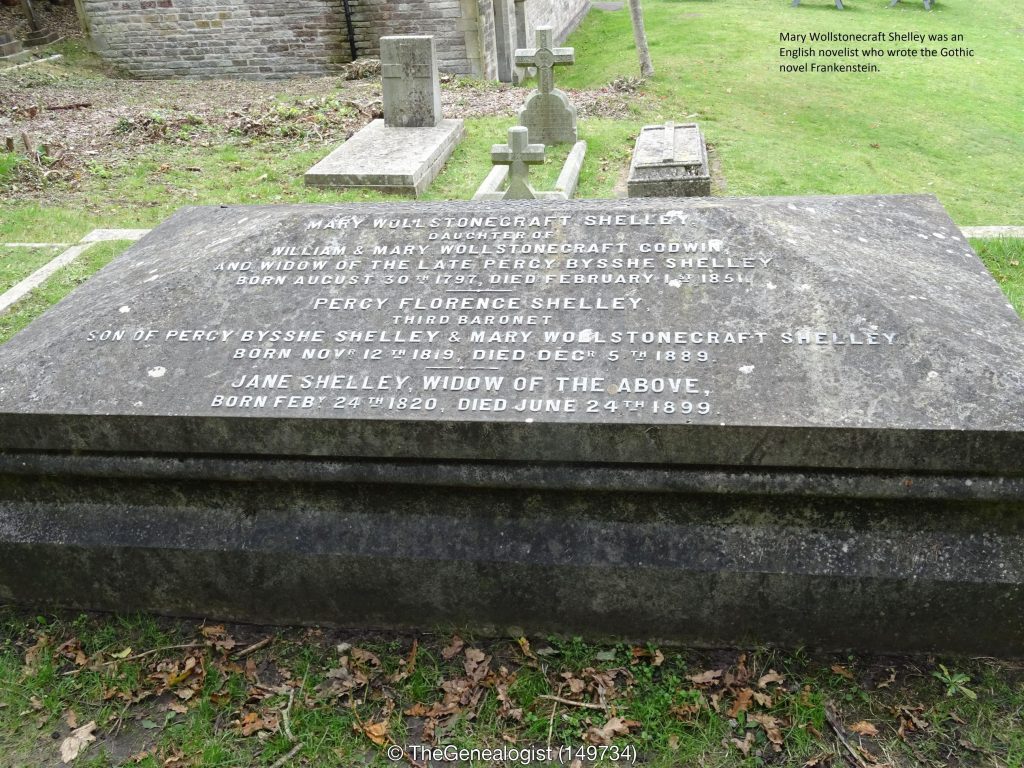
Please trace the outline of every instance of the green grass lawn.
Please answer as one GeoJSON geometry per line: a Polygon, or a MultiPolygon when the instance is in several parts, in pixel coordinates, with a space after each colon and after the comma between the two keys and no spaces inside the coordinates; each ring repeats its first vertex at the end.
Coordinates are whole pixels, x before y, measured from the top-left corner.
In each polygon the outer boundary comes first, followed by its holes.
{"type": "Polygon", "coordinates": [[[48,247],[38,248],[12,247],[8,248],[0,244],[0,295],[28,276],[60,253],[61,249],[48,247]]]}
{"type": "MultiPolygon", "coordinates": [[[[928,193],[937,195],[958,225],[1020,224],[1024,191],[1024,5],[1014,0],[975,2],[940,2],[928,13],[917,0],[889,9],[885,0],[851,0],[845,12],[836,11],[829,0],[807,0],[797,9],[784,0],[644,0],[645,18],[656,75],[646,88],[656,96],[660,107],[643,115],[643,120],[698,120],[719,154],[729,195],[888,193],[928,193]],[[962,33],[965,42],[945,46],[974,48],[975,57],[877,61],[880,73],[795,74],[779,72],[780,32],[879,32],[962,33]]],[[[559,70],[558,84],[580,88],[598,86],[619,77],[639,74],[627,10],[592,12],[568,42],[576,46],[577,65],[559,70]]],[[[836,59],[852,64],[868,59],[836,59]]]]}
{"type": "MultiPolygon", "coordinates": [[[[57,271],[41,286],[5,312],[0,314],[0,344],[4,343],[33,320],[59,301],[94,273],[126,249],[131,243],[127,241],[107,241],[94,244],[73,262],[57,271]]],[[[23,270],[25,277],[33,270],[23,270]]]]}

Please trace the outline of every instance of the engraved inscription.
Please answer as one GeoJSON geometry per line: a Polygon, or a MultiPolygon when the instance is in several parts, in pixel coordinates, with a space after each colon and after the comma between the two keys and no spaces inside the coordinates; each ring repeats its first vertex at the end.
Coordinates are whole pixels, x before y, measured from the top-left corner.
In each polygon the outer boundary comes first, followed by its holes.
{"type": "Polygon", "coordinates": [[[324,413],[357,419],[380,413],[413,418],[439,414],[498,414],[527,420],[535,415],[598,414],[604,420],[651,419],[716,423],[722,398],[735,402],[752,383],[780,373],[765,361],[794,359],[792,355],[868,355],[898,349],[903,341],[899,332],[864,317],[849,317],[842,325],[809,315],[802,325],[768,315],[714,313],[693,308],[745,304],[784,285],[803,291],[782,250],[759,250],[734,241],[728,229],[711,227],[699,210],[635,213],[494,214],[438,216],[345,215],[308,218],[283,227],[263,250],[210,248],[204,277],[242,306],[266,307],[258,322],[236,323],[230,310],[189,327],[113,326],[82,329],[87,343],[187,347],[214,360],[210,374],[189,384],[200,402],[217,411],[324,413]],[[287,320],[282,320],[274,307],[288,306],[287,320]]]}

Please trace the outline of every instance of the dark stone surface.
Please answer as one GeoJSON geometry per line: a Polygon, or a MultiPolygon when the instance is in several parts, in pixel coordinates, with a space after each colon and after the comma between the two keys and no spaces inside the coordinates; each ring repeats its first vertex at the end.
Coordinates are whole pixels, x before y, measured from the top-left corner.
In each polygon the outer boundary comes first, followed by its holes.
{"type": "Polygon", "coordinates": [[[103,451],[441,459],[481,459],[918,470],[1022,474],[1024,464],[1024,327],[976,256],[935,200],[924,196],[394,205],[207,208],[182,210],[0,350],[0,450],[103,451]],[[242,341],[244,333],[321,333],[321,341],[242,341]],[[559,249],[564,246],[607,253],[508,253],[512,249],[559,249]],[[272,255],[279,249],[332,249],[324,256],[272,255]],[[310,223],[358,221],[357,229],[306,229],[310,223]],[[295,285],[296,280],[325,277],[353,284],[295,285]],[[458,228],[459,218],[498,221],[494,226],[458,228]],[[433,302],[458,302],[474,309],[423,309],[433,302]],[[183,331],[207,333],[211,341],[180,341],[183,331]],[[559,412],[516,411],[524,400],[559,412]],[[503,217],[525,216],[526,226],[501,227],[503,217]],[[478,390],[458,389],[458,378],[481,381],[478,390]],[[615,268],[613,259],[639,259],[637,268],[615,268]],[[408,224],[409,228],[375,228],[373,221],[408,224]],[[351,342],[352,334],[377,334],[372,341],[351,342]],[[374,257],[374,248],[405,254],[374,257]]]}
{"type": "Polygon", "coordinates": [[[758,641],[821,647],[1020,654],[1024,647],[1024,327],[974,253],[933,197],[713,199],[207,208],[182,210],[0,349],[0,599],[88,608],[151,611],[253,621],[425,626],[439,622],[719,644],[758,641]],[[430,389],[425,376],[500,377],[494,392],[430,389]],[[419,310],[434,300],[520,301],[519,308],[419,310]],[[245,331],[325,333],[321,341],[240,340],[245,331]],[[301,389],[304,375],[348,387],[374,381],[375,390],[301,389]],[[258,407],[226,407],[227,397],[267,397],[258,407]],[[515,411],[522,399],[558,407],[558,412],[515,411]],[[641,259],[630,267],[568,259],[641,259]],[[326,284],[295,284],[321,274],[346,278],[326,284]],[[180,341],[184,330],[210,334],[206,341],[180,341]],[[302,359],[303,349],[328,350],[326,359],[302,359]],[[511,253],[512,246],[550,249],[552,253],[511,253]],[[656,382],[686,391],[651,394],[656,382]],[[477,249],[445,255],[442,244],[477,249]],[[678,258],[707,259],[681,268],[678,258]]]}
{"type": "Polygon", "coordinates": [[[1024,537],[1020,501],[987,503],[906,499],[896,502],[750,494],[614,492],[471,488],[352,482],[278,482],[257,477],[246,482],[83,478],[0,478],[0,598],[107,609],[142,610],[262,622],[400,626],[457,623],[492,631],[569,632],[717,645],[754,642],[892,651],[947,651],[1019,655],[1024,634],[1024,537]]]}

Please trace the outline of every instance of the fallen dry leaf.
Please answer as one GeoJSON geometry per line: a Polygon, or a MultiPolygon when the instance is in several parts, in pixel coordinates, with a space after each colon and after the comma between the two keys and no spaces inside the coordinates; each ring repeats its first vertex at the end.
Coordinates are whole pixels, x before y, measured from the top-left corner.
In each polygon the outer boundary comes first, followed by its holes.
{"type": "Polygon", "coordinates": [[[370,667],[380,667],[381,663],[379,658],[375,653],[358,648],[352,648],[351,653],[351,657],[353,661],[359,664],[370,667]]]}
{"type": "Polygon", "coordinates": [[[754,735],[752,731],[747,731],[743,740],[733,738],[729,741],[741,751],[744,756],[748,756],[754,742],[754,735]]]}
{"type": "Polygon", "coordinates": [[[200,627],[200,632],[213,648],[226,652],[235,648],[237,644],[235,640],[228,634],[223,625],[213,625],[200,627]]]}
{"type": "Polygon", "coordinates": [[[670,713],[674,715],[679,719],[685,722],[688,721],[693,720],[700,711],[701,707],[700,704],[695,703],[693,704],[687,704],[670,707],[670,713]]]}
{"type": "Polygon", "coordinates": [[[769,695],[754,691],[753,694],[753,698],[756,703],[765,708],[771,708],[773,705],[773,698],[769,695]]]}
{"type": "Polygon", "coordinates": [[[880,759],[861,745],[854,745],[857,751],[867,763],[874,764],[878,764],[880,759]]]}
{"type": "Polygon", "coordinates": [[[775,752],[782,752],[783,738],[781,730],[781,723],[775,717],[768,715],[755,713],[750,716],[751,720],[755,721],[761,725],[775,752]]]}
{"type": "Polygon", "coordinates": [[[773,669],[770,669],[766,674],[759,678],[757,684],[759,688],[765,688],[770,684],[784,684],[785,678],[773,669]]]}
{"type": "Polygon", "coordinates": [[[631,649],[632,657],[632,663],[636,664],[643,660],[648,661],[651,665],[656,667],[662,665],[665,659],[664,655],[660,650],[656,649],[652,651],[646,648],[636,646],[631,649]]]}
{"type": "Polygon", "coordinates": [[[49,644],[49,638],[45,635],[40,635],[35,644],[26,650],[24,658],[24,664],[30,670],[34,670],[38,665],[49,644]]]}
{"type": "Polygon", "coordinates": [[[877,684],[876,687],[878,689],[883,689],[888,687],[894,683],[897,678],[897,674],[895,668],[890,668],[890,673],[889,677],[885,680],[877,684]]]}
{"type": "Polygon", "coordinates": [[[601,727],[592,727],[588,729],[586,736],[587,741],[596,745],[610,745],[614,737],[628,735],[631,728],[638,728],[641,724],[636,721],[626,720],[620,717],[612,717],[601,727]]]}
{"type": "Polygon", "coordinates": [[[718,670],[709,670],[697,675],[690,676],[686,679],[690,680],[695,685],[699,686],[708,685],[720,679],[724,671],[720,669],[718,670]]]}
{"type": "Polygon", "coordinates": [[[277,715],[262,715],[256,712],[248,712],[243,716],[242,720],[237,723],[242,735],[248,737],[263,731],[270,733],[278,732],[279,727],[279,723],[277,715]]]}
{"type": "Polygon", "coordinates": [[[845,667],[841,665],[831,665],[831,671],[847,679],[852,681],[855,679],[853,674],[850,670],[845,667]]]}
{"type": "Polygon", "coordinates": [[[517,642],[523,654],[529,659],[536,660],[536,655],[532,652],[530,644],[526,637],[521,636],[517,638],[517,642]]]}
{"type": "Polygon", "coordinates": [[[878,729],[871,723],[867,721],[861,721],[849,726],[849,730],[854,733],[865,736],[874,737],[878,735],[878,729]]]}
{"type": "Polygon", "coordinates": [[[461,652],[465,645],[464,640],[458,635],[454,635],[448,645],[442,651],[442,656],[444,660],[450,660],[461,652]]]}
{"type": "Polygon", "coordinates": [[[929,728],[929,723],[917,715],[925,710],[922,705],[918,705],[915,707],[909,707],[905,706],[897,708],[896,711],[900,724],[897,733],[900,739],[905,740],[907,732],[923,732],[929,728]]]}
{"type": "Polygon", "coordinates": [[[84,748],[90,743],[96,740],[94,733],[97,726],[95,721],[91,721],[73,731],[62,743],[60,749],[62,762],[66,764],[71,762],[76,759],[84,748]]]}
{"type": "Polygon", "coordinates": [[[390,739],[388,732],[389,730],[389,724],[387,720],[379,722],[373,722],[362,724],[359,727],[363,734],[367,736],[372,742],[378,746],[382,746],[388,743],[390,739]]]}
{"type": "Polygon", "coordinates": [[[491,657],[487,656],[483,651],[473,648],[466,648],[465,655],[464,667],[467,675],[473,682],[478,682],[484,678],[489,671],[491,657]]]}
{"type": "Polygon", "coordinates": [[[748,709],[753,696],[753,691],[749,688],[743,688],[737,692],[736,697],[727,715],[731,718],[735,718],[739,713],[748,709]]]}
{"type": "Polygon", "coordinates": [[[60,656],[72,661],[79,667],[84,666],[87,662],[87,658],[81,647],[80,641],[76,638],[72,638],[60,646],[57,651],[60,656]]]}

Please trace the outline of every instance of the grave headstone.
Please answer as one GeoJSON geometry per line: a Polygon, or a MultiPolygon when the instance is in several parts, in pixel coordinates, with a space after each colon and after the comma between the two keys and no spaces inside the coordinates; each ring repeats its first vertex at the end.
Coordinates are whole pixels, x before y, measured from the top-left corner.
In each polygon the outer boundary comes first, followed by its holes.
{"type": "Polygon", "coordinates": [[[32,0],[21,0],[23,12],[29,23],[32,32],[39,32],[43,29],[41,23],[37,17],[32,0]]]}
{"type": "MultiPolygon", "coordinates": [[[[834,0],[836,8],[841,10],[845,9],[843,5],[842,0],[834,0]]],[[[798,7],[800,4],[800,0],[792,0],[791,7],[798,7]]]]}
{"type": "Polygon", "coordinates": [[[383,89],[384,124],[389,127],[432,127],[438,125],[442,119],[440,87],[437,65],[435,45],[433,36],[385,36],[380,38],[381,70],[383,89]]]}
{"type": "MultiPolygon", "coordinates": [[[[933,4],[933,0],[923,0],[925,10],[931,10],[933,4]]],[[[895,7],[901,0],[891,0],[888,7],[895,7]]]]}
{"type": "Polygon", "coordinates": [[[728,198],[184,208],[0,348],[0,595],[4,600],[276,622],[423,625],[442,623],[723,643],[760,641],[838,648],[1020,654],[1024,632],[1024,324],[933,196],[728,198]]]}
{"type": "Polygon", "coordinates": [[[30,48],[41,45],[47,45],[61,39],[59,33],[48,30],[40,20],[35,8],[32,3],[32,0],[21,0],[21,7],[24,12],[31,30],[25,37],[22,43],[26,46],[30,48]]]}
{"type": "Polygon", "coordinates": [[[519,124],[529,129],[532,139],[548,146],[576,142],[578,138],[576,110],[565,93],[554,87],[554,67],[574,63],[574,52],[572,48],[554,46],[553,33],[551,27],[537,27],[536,32],[536,47],[532,49],[518,49],[514,58],[518,67],[536,67],[539,86],[529,96],[519,115],[519,124]]]}
{"type": "Polygon", "coordinates": [[[504,145],[493,145],[491,152],[492,160],[495,165],[505,165],[509,167],[508,184],[502,199],[511,200],[522,200],[535,199],[537,195],[528,182],[529,165],[543,164],[545,157],[545,145],[537,143],[530,144],[528,130],[520,126],[508,128],[508,143],[504,145]]]}
{"type": "Polygon", "coordinates": [[[711,178],[705,141],[699,126],[693,123],[681,124],[668,122],[663,125],[645,126],[641,131],[636,142],[627,181],[628,197],[673,197],[706,196],[711,194],[711,178]]]}
{"type": "Polygon", "coordinates": [[[466,134],[462,119],[442,119],[440,93],[433,37],[427,36],[390,36],[381,38],[384,119],[374,120],[305,173],[304,181],[307,186],[338,188],[360,188],[418,196],[428,188],[466,134]]]}

